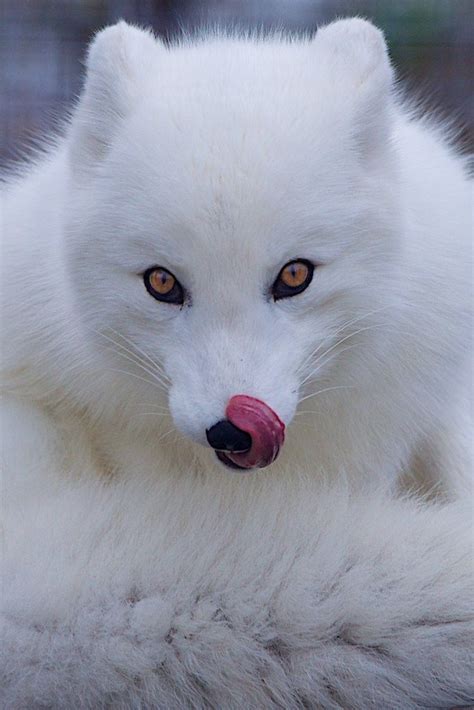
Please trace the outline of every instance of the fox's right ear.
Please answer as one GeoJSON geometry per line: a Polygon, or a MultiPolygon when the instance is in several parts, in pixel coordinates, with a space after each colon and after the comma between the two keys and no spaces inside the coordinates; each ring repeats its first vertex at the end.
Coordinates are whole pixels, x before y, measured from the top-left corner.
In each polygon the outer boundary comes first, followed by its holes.
{"type": "Polygon", "coordinates": [[[73,169],[76,173],[86,174],[105,156],[120,123],[128,114],[139,99],[140,87],[158,53],[162,47],[151,32],[139,29],[122,21],[99,32],[89,46],[86,62],[87,71],[84,89],[74,113],[71,128],[71,158],[73,169]]]}

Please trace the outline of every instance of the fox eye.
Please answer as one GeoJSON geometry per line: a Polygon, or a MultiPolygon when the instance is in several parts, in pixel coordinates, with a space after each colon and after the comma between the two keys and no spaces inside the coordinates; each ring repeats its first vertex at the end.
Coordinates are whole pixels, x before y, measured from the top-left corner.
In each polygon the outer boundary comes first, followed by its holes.
{"type": "Polygon", "coordinates": [[[184,301],[184,292],[182,287],[173,274],[163,267],[155,266],[147,270],[143,276],[145,286],[148,292],[157,300],[171,304],[182,305],[184,301]]]}
{"type": "Polygon", "coordinates": [[[272,287],[272,294],[275,300],[281,299],[297,295],[306,289],[312,281],[314,270],[314,266],[309,260],[298,259],[287,263],[281,270],[272,287]]]}

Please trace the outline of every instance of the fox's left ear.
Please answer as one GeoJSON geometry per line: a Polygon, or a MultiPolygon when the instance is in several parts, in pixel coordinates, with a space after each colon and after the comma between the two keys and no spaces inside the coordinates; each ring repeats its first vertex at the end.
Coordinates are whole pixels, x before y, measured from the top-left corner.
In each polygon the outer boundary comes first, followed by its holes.
{"type": "Polygon", "coordinates": [[[391,95],[394,81],[394,74],[388,55],[387,47],[383,33],[370,22],[357,18],[336,21],[318,30],[314,42],[314,46],[319,61],[324,64],[328,76],[330,76],[341,105],[341,110],[347,110],[351,118],[354,137],[363,152],[369,155],[386,140],[389,131],[392,103],[391,95]]]}
{"type": "Polygon", "coordinates": [[[86,61],[87,72],[84,89],[74,113],[71,128],[71,160],[74,171],[87,174],[106,154],[121,122],[132,110],[139,98],[140,87],[149,74],[159,50],[163,48],[151,32],[139,29],[121,21],[115,25],[108,27],[98,33],[89,46],[86,61]]]}

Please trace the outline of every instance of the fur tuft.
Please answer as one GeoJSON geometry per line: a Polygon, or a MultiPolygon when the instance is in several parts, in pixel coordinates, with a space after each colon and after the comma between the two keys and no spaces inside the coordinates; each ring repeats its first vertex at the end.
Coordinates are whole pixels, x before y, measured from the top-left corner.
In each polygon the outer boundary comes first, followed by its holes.
{"type": "MultiPolygon", "coordinates": [[[[205,497],[215,498],[211,487],[206,485],[179,538],[170,546],[173,512],[158,503],[155,517],[143,491],[126,487],[113,491],[95,486],[63,493],[60,506],[69,513],[45,537],[43,525],[58,508],[45,505],[28,525],[36,543],[28,548],[29,571],[19,579],[8,567],[1,661],[2,708],[144,708],[269,707],[344,709],[352,710],[467,706],[474,698],[472,671],[473,598],[470,513],[458,505],[422,507],[412,501],[390,501],[375,495],[353,496],[340,487],[300,504],[298,514],[272,519],[271,494],[268,506],[251,506],[243,518],[238,494],[216,526],[217,511],[202,507],[205,497]]],[[[22,543],[11,541],[11,556],[17,566],[22,543]]]]}

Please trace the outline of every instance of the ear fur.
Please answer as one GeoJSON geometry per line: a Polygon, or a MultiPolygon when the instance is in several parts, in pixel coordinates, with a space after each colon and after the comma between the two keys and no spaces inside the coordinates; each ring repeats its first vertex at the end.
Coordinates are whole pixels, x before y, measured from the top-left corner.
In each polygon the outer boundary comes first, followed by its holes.
{"type": "Polygon", "coordinates": [[[393,74],[383,33],[370,22],[357,18],[336,21],[320,29],[315,38],[315,48],[319,58],[325,63],[328,75],[332,76],[337,90],[342,92],[342,99],[351,112],[351,118],[353,122],[354,137],[365,156],[369,156],[386,141],[389,132],[392,100],[393,74]]]}
{"type": "Polygon", "coordinates": [[[76,171],[85,172],[102,159],[109,149],[111,141],[120,122],[132,109],[138,97],[140,82],[147,73],[148,69],[159,50],[159,44],[151,32],[139,29],[121,21],[115,25],[108,27],[98,33],[90,45],[87,53],[86,66],[87,71],[85,85],[73,118],[72,127],[72,163],[76,171]]]}

